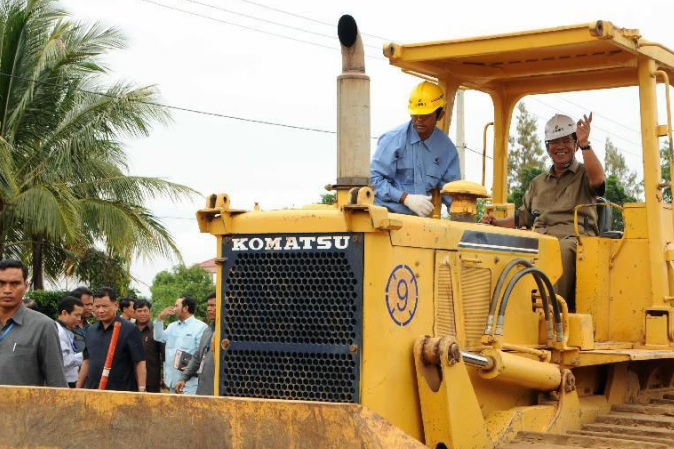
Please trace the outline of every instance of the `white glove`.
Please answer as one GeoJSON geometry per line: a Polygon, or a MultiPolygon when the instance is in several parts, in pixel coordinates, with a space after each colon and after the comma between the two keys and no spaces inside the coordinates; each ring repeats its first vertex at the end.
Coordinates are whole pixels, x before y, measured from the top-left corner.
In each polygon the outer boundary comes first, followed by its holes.
{"type": "Polygon", "coordinates": [[[427,217],[433,211],[434,207],[431,201],[431,196],[427,196],[416,194],[408,194],[404,200],[403,204],[419,216],[423,217],[427,217]]]}

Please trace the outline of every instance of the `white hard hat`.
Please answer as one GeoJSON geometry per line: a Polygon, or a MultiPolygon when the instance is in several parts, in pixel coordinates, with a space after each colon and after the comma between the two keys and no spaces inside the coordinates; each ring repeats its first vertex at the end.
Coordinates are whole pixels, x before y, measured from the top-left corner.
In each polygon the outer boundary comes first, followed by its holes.
{"type": "Polygon", "coordinates": [[[577,125],[575,121],[568,116],[560,114],[556,114],[545,124],[545,140],[549,141],[568,136],[576,132],[577,125]]]}

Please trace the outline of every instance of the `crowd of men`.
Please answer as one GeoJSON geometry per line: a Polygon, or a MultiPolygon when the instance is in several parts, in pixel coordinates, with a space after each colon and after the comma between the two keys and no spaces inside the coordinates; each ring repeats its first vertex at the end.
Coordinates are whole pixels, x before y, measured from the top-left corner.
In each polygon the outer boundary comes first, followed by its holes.
{"type": "Polygon", "coordinates": [[[103,287],[93,291],[81,286],[65,296],[59,302],[57,319],[53,320],[35,309],[35,304],[23,298],[28,288],[26,267],[18,260],[1,260],[0,265],[0,385],[41,386],[115,390],[160,393],[163,385],[170,393],[213,395],[214,366],[212,344],[216,305],[214,292],[207,297],[209,325],[194,316],[197,304],[196,300],[188,296],[179,297],[173,306],[165,308],[152,320],[152,303],[142,299],[117,298],[114,289],[103,287]],[[178,319],[165,327],[164,319],[174,316],[178,319]]]}

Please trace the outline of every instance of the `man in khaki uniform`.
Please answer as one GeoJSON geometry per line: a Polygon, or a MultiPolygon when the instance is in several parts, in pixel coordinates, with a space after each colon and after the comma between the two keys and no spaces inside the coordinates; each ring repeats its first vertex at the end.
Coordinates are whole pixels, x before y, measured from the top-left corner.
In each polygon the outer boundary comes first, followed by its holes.
{"type": "MultiPolygon", "coordinates": [[[[532,223],[536,232],[554,236],[559,239],[562,258],[563,273],[556,285],[557,293],[566,299],[571,310],[575,310],[575,269],[577,241],[573,225],[575,207],[580,204],[594,203],[596,197],[604,194],[605,186],[605,175],[601,164],[589,142],[590,126],[593,114],[576,122],[568,116],[557,114],[545,125],[546,149],[553,162],[551,169],[533,179],[523,199],[523,204],[519,210],[519,224],[528,225],[532,223]],[[575,152],[580,149],[584,163],[577,162],[575,152]]],[[[579,229],[582,234],[598,236],[597,213],[594,207],[579,208],[578,215],[579,229]],[[585,218],[588,217],[588,229],[583,229],[585,218]]],[[[484,216],[481,222],[503,227],[514,227],[514,217],[503,219],[496,219],[491,216],[484,216]]]]}

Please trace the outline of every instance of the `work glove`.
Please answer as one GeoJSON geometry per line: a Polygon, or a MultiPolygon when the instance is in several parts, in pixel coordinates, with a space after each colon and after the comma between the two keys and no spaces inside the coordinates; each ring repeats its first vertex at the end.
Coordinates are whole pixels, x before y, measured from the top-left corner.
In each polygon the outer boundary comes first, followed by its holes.
{"type": "Polygon", "coordinates": [[[423,217],[427,217],[433,211],[434,207],[431,201],[431,196],[427,196],[416,194],[408,194],[404,200],[403,204],[419,216],[423,217]]]}

